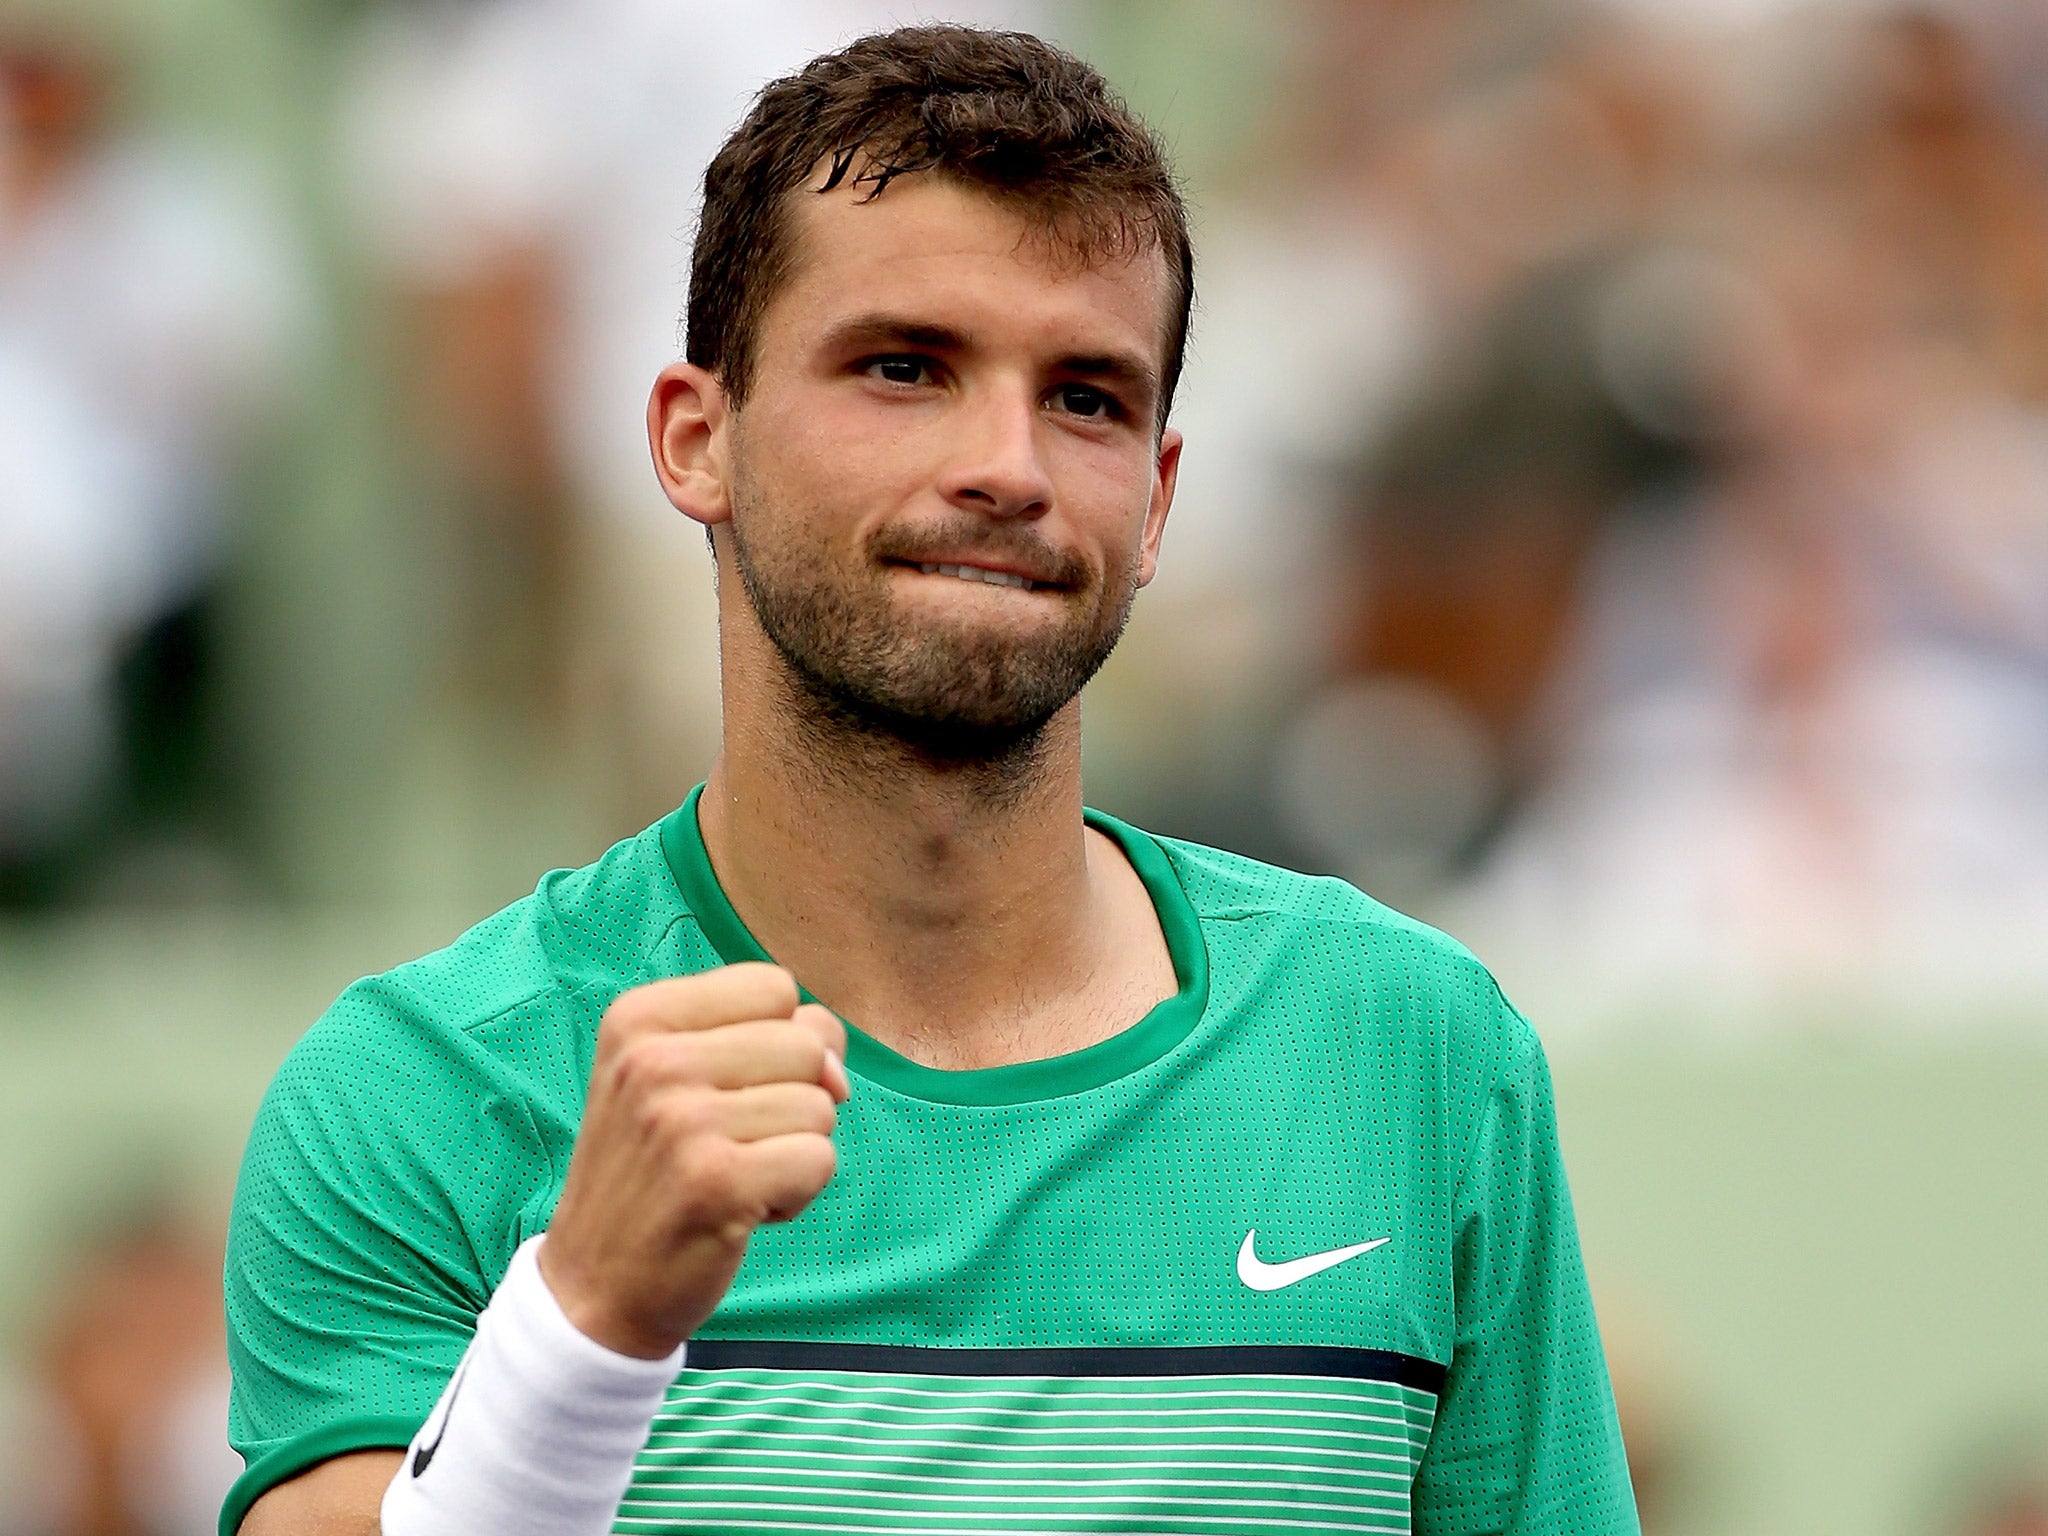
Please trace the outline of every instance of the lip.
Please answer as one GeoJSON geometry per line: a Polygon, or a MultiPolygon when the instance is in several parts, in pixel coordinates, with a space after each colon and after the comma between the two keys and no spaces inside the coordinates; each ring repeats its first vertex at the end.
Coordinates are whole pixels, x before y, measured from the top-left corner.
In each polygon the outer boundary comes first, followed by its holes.
{"type": "Polygon", "coordinates": [[[1046,574],[1043,570],[1024,563],[992,559],[984,555],[964,555],[941,551],[912,558],[899,556],[885,557],[885,564],[927,574],[920,569],[924,566],[951,565],[981,570],[1030,582],[1032,591],[1053,591],[1065,589],[1065,584],[1046,574]]]}

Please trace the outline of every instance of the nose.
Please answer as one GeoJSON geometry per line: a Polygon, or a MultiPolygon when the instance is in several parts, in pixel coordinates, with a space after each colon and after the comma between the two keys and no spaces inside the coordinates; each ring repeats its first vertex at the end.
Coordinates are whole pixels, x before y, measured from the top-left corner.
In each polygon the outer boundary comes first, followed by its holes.
{"type": "Polygon", "coordinates": [[[1054,492],[1042,455],[1037,404],[1030,390],[1022,385],[987,388],[964,400],[956,415],[959,435],[938,489],[951,504],[984,516],[1005,520],[1035,518],[1050,510],[1054,492]]]}

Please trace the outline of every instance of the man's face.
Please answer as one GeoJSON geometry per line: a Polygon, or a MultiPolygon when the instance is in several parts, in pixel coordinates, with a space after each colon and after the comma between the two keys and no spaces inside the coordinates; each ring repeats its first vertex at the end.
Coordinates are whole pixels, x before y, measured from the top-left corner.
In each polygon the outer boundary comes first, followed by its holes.
{"type": "Polygon", "coordinates": [[[1178,458],[1178,435],[1155,433],[1169,299],[1168,271],[1157,251],[1086,267],[1047,250],[1017,214],[973,189],[926,175],[900,178],[868,203],[850,189],[795,197],[796,271],[762,318],[746,406],[729,420],[731,548],[749,605],[804,692],[843,718],[957,758],[995,756],[1031,740],[1097,670],[1120,635],[1137,588],[1151,579],[1178,458]]]}

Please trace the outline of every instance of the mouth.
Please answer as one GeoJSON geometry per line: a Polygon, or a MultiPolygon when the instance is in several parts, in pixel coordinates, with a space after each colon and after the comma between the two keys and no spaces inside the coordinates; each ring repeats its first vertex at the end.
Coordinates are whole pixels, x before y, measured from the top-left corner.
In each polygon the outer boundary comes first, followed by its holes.
{"type": "Polygon", "coordinates": [[[891,560],[888,564],[930,575],[1030,591],[1050,591],[1058,589],[1058,583],[1036,580],[1016,572],[962,564],[891,560]]]}

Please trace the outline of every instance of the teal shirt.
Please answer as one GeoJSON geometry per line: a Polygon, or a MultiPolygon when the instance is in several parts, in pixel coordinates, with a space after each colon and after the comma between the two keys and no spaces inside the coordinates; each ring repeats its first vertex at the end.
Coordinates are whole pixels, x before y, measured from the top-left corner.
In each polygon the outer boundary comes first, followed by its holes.
{"type": "MultiPolygon", "coordinates": [[[[757,1231],[732,1289],[701,1332],[640,1456],[616,1529],[632,1533],[1109,1531],[1527,1533],[1622,1536],[1637,1523],[1556,1141],[1547,1071],[1535,1036],[1468,951],[1349,887],[1148,834],[1090,812],[1128,856],[1155,902],[1179,991],[1113,1038],[1063,1057],[963,1073],[918,1066],[849,1024],[850,1099],[839,1115],[837,1176],[799,1219],[757,1231]]],[[[232,1440],[249,1463],[221,1515],[229,1536],[261,1492],[327,1456],[407,1443],[441,1393],[516,1246],[548,1225],[573,1148],[600,1018],[622,989],[764,956],[721,892],[697,830],[695,794],[682,809],[582,870],[562,872],[436,954],[351,986],[287,1058],[258,1113],[238,1189],[227,1258],[232,1440]]]]}

